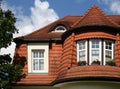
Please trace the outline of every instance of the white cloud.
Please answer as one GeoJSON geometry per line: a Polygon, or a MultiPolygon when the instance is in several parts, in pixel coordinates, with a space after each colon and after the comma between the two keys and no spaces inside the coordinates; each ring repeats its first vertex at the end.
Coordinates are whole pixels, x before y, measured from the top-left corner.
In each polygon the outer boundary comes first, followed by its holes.
{"type": "Polygon", "coordinates": [[[120,0],[98,0],[100,1],[98,2],[102,1],[100,2],[104,3],[109,6],[109,10],[113,13],[118,14],[120,14],[120,0]]]}
{"type": "MultiPolygon", "coordinates": [[[[35,31],[35,30],[44,26],[58,19],[59,18],[58,16],[53,9],[49,7],[49,2],[45,1],[35,0],[34,5],[34,7],[30,7],[31,11],[31,12],[30,16],[25,16],[22,11],[22,7],[19,7],[9,6],[5,1],[3,5],[2,3],[2,9],[6,10],[9,9],[14,13],[16,18],[17,18],[16,26],[19,30],[19,34],[14,34],[14,37],[22,36],[31,32],[35,31]]],[[[11,53],[11,57],[13,57],[14,53],[15,45],[15,43],[12,43],[12,45],[6,49],[4,48],[2,48],[0,54],[6,54],[11,53]]]]}
{"type": "Polygon", "coordinates": [[[111,5],[110,10],[114,12],[115,13],[120,14],[120,0],[119,1],[115,1],[111,3],[111,5]]]}
{"type": "Polygon", "coordinates": [[[53,9],[49,8],[49,3],[46,1],[42,2],[38,0],[35,0],[35,7],[32,7],[31,10],[31,16],[32,24],[34,25],[35,29],[37,29],[44,26],[49,23],[56,20],[57,18],[58,20],[58,17],[56,13],[55,13],[53,9]]]}

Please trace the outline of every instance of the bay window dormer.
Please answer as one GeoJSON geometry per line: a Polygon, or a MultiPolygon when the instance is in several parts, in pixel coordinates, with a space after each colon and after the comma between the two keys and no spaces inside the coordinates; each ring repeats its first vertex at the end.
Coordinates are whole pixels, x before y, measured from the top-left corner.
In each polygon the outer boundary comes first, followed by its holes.
{"type": "Polygon", "coordinates": [[[82,61],[87,61],[85,62],[89,65],[91,65],[93,61],[100,61],[100,65],[105,65],[107,61],[115,60],[114,59],[114,42],[113,40],[101,39],[88,39],[86,40],[81,40],[77,41],[77,62],[82,61]]]}

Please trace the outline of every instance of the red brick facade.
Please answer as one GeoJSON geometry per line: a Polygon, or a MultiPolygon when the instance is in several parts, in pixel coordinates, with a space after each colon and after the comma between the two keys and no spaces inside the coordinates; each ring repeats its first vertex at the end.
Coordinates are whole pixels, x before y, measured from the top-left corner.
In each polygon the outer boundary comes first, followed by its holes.
{"type": "Polygon", "coordinates": [[[14,63],[19,63],[23,65],[23,73],[25,76],[16,84],[51,84],[56,81],[62,79],[70,78],[85,77],[91,76],[92,77],[96,76],[111,77],[120,78],[120,34],[119,36],[120,30],[120,23],[116,23],[116,22],[120,22],[120,19],[116,19],[112,20],[110,20],[116,16],[113,16],[110,17],[104,14],[97,6],[94,6],[89,9],[85,15],[79,17],[65,17],[49,25],[42,29],[25,36],[22,38],[16,38],[15,43],[16,41],[17,46],[16,46],[14,63]],[[77,56],[76,42],[80,40],[84,40],[85,39],[109,39],[114,41],[115,43],[114,55],[114,59],[116,66],[100,65],[91,65],[81,66],[77,66],[76,56],[77,56]],[[41,42],[45,41],[50,44],[49,45],[49,72],[46,74],[29,74],[28,71],[28,62],[26,62],[30,59],[27,59],[27,46],[29,42],[35,43],[36,42],[43,43],[41,42]],[[65,26],[70,26],[66,28],[70,28],[72,29],[68,29],[66,32],[62,33],[49,32],[54,30],[52,26],[56,26],[59,22],[65,26]],[[46,34],[46,37],[42,36],[38,36],[44,34],[42,33],[46,34]],[[24,42],[19,42],[22,40],[24,42]],[[93,21],[89,20],[93,19],[93,21]]]}

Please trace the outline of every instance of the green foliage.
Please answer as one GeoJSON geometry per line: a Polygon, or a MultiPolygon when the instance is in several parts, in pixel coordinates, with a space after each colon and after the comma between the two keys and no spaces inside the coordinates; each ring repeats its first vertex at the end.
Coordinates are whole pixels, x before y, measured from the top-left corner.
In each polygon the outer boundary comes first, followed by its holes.
{"type": "MultiPolygon", "coordinates": [[[[8,79],[9,79],[9,80],[14,82],[18,81],[21,76],[21,71],[22,73],[21,68],[21,66],[19,65],[5,64],[4,65],[0,65],[0,71],[4,72],[3,73],[3,75],[7,76],[6,77],[2,77],[2,79],[5,79],[3,80],[8,79]]],[[[0,74],[0,76],[1,76],[1,75],[0,74]]]]}
{"type": "Polygon", "coordinates": [[[19,81],[22,76],[22,69],[21,71],[22,66],[20,65],[16,65],[10,64],[10,61],[11,59],[9,55],[1,55],[0,58],[0,88],[6,89],[10,89],[11,85],[11,83],[18,81],[19,81]],[[1,60],[2,58],[2,62],[1,60]]]}
{"type": "MultiPolygon", "coordinates": [[[[0,55],[0,89],[10,89],[11,87],[11,83],[14,82],[18,81],[20,78],[22,74],[21,67],[20,65],[16,65],[10,64],[10,63],[12,59],[10,56],[11,55],[0,55]]],[[[13,40],[13,34],[18,32],[18,31],[15,26],[16,18],[15,18],[13,13],[10,10],[4,11],[0,8],[0,49],[2,48],[6,48],[10,45],[13,40]]],[[[1,2],[1,0],[0,0],[0,4],[1,2]]]]}
{"type": "Polygon", "coordinates": [[[78,66],[82,66],[86,65],[86,61],[80,61],[76,64],[78,64],[78,66]]]}
{"type": "Polygon", "coordinates": [[[12,58],[11,59],[10,55],[0,55],[0,65],[7,64],[11,62],[12,58]]]}
{"type": "Polygon", "coordinates": [[[0,64],[0,87],[3,88],[9,89],[11,87],[11,83],[14,82],[19,81],[19,79],[20,79],[22,75],[22,71],[21,70],[22,66],[18,65],[9,64],[11,63],[9,62],[11,59],[9,55],[4,55],[0,56],[0,60],[2,57],[2,60],[6,59],[4,60],[6,61],[2,61],[0,64]]]}
{"type": "Polygon", "coordinates": [[[106,65],[115,66],[115,62],[112,60],[110,60],[106,62],[106,65]]]}
{"type": "Polygon", "coordinates": [[[18,32],[18,31],[15,26],[16,18],[15,19],[14,15],[10,10],[4,11],[0,8],[0,49],[4,47],[5,48],[9,46],[10,45],[12,40],[13,40],[13,34],[17,32],[18,32]]]}
{"type": "Polygon", "coordinates": [[[93,61],[92,64],[96,64],[100,65],[100,61],[97,59],[93,61]]]}

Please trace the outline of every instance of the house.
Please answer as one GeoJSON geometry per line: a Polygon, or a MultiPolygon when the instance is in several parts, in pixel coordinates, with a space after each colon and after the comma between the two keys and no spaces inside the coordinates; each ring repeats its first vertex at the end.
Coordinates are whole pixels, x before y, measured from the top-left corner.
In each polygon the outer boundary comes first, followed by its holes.
{"type": "Polygon", "coordinates": [[[15,64],[22,64],[23,66],[23,73],[24,77],[18,82],[16,84],[14,87],[15,89],[21,87],[24,89],[28,88],[30,89],[34,88],[45,89],[86,89],[119,89],[120,87],[120,15],[106,15],[100,8],[95,5],[93,5],[84,15],[80,16],[67,16],[60,19],[36,31],[24,36],[16,38],[14,40],[16,44],[15,54],[14,61],[15,64]],[[94,63],[98,63],[99,64],[94,64],[94,63]]]}

